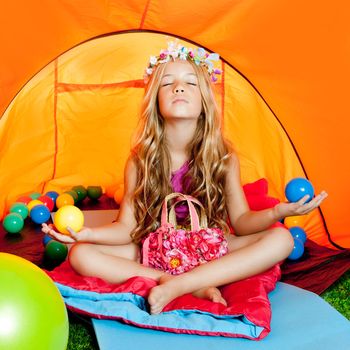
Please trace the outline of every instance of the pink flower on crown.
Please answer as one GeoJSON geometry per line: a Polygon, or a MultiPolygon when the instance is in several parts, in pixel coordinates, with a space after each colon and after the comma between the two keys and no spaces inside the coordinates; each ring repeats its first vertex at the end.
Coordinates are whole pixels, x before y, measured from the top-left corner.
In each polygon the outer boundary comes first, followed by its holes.
{"type": "Polygon", "coordinates": [[[162,51],[159,56],[160,59],[163,60],[167,57],[168,53],[169,52],[163,51],[162,51]]]}

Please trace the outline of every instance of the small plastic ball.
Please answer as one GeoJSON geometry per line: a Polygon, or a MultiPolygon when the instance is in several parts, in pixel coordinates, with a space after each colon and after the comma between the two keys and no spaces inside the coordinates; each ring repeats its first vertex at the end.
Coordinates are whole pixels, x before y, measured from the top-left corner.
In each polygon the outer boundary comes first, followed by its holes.
{"type": "Polygon", "coordinates": [[[42,241],[44,246],[46,246],[52,239],[52,237],[48,236],[50,235],[45,234],[42,241]]]}
{"type": "Polygon", "coordinates": [[[42,205],[44,203],[40,201],[36,199],[37,200],[33,200],[27,204],[27,205],[29,212],[29,214],[32,209],[33,208],[38,205],[42,205]]]}
{"type": "Polygon", "coordinates": [[[294,216],[286,217],[283,222],[286,227],[290,228],[295,226],[304,227],[307,217],[306,215],[303,215],[299,216],[294,216]]]}
{"type": "Polygon", "coordinates": [[[78,202],[82,201],[86,198],[87,194],[87,190],[84,186],[80,185],[76,186],[75,186],[71,189],[76,192],[78,196],[78,202]]]}
{"type": "Polygon", "coordinates": [[[49,197],[53,200],[54,204],[56,203],[56,200],[59,195],[59,193],[55,191],[49,191],[44,194],[49,197]]]}
{"type": "Polygon", "coordinates": [[[48,195],[44,195],[42,196],[41,196],[37,199],[39,200],[48,208],[50,212],[54,209],[55,204],[51,197],[47,196],[48,195]]]}
{"type": "Polygon", "coordinates": [[[32,198],[28,196],[19,196],[21,197],[17,198],[16,202],[21,202],[25,204],[28,204],[31,200],[32,202],[32,198]]]}
{"type": "Polygon", "coordinates": [[[123,199],[124,193],[124,187],[122,184],[116,191],[114,195],[114,199],[116,203],[120,205],[123,199]]]}
{"type": "Polygon", "coordinates": [[[71,195],[67,193],[62,193],[64,194],[59,195],[56,200],[56,207],[59,208],[63,207],[64,206],[70,205],[74,205],[74,199],[71,195]]]}
{"type": "Polygon", "coordinates": [[[38,199],[41,195],[42,194],[38,192],[34,192],[30,194],[29,193],[29,197],[30,197],[34,200],[38,199]]]}
{"type": "Polygon", "coordinates": [[[33,222],[34,222],[37,224],[41,224],[47,222],[50,218],[50,212],[48,208],[43,204],[42,205],[38,205],[32,208],[32,209],[30,212],[30,216],[33,222]]]}
{"type": "Polygon", "coordinates": [[[94,200],[98,200],[101,196],[103,192],[101,186],[88,186],[87,189],[87,195],[90,199],[94,200]]]}
{"type": "Polygon", "coordinates": [[[7,215],[6,215],[3,221],[3,226],[5,230],[9,233],[18,233],[23,229],[24,225],[24,221],[21,215],[17,213],[11,213],[7,215]]]}
{"type": "Polygon", "coordinates": [[[285,191],[286,198],[287,198],[289,202],[296,202],[298,201],[306,195],[310,195],[306,203],[310,201],[311,201],[314,196],[314,189],[310,181],[304,178],[295,178],[288,182],[286,186],[285,191]]]}
{"type": "Polygon", "coordinates": [[[21,215],[23,219],[26,219],[28,215],[29,211],[27,205],[24,205],[26,204],[19,202],[15,202],[17,203],[12,204],[9,211],[11,213],[17,213],[21,215]]]}
{"type": "Polygon", "coordinates": [[[305,244],[307,237],[306,233],[301,227],[295,226],[290,228],[289,229],[290,233],[292,234],[293,238],[297,238],[299,239],[305,244]]]}
{"type": "Polygon", "coordinates": [[[121,184],[112,184],[114,185],[107,186],[106,189],[105,194],[110,198],[114,198],[115,192],[119,189],[120,185],[121,184]]]}
{"type": "Polygon", "coordinates": [[[294,246],[292,251],[288,257],[288,259],[293,260],[297,260],[301,258],[304,252],[304,245],[302,241],[298,238],[294,238],[294,246]]]}
{"type": "Polygon", "coordinates": [[[45,258],[49,260],[56,265],[58,265],[63,262],[66,258],[67,257],[68,249],[66,245],[60,242],[54,240],[50,240],[52,241],[48,242],[45,248],[45,258]]]}
{"type": "Polygon", "coordinates": [[[65,191],[64,193],[70,194],[73,198],[74,200],[74,204],[76,204],[79,200],[79,198],[77,192],[73,190],[69,190],[71,191],[65,191]]]}
{"type": "Polygon", "coordinates": [[[67,226],[77,232],[80,231],[83,226],[84,222],[84,215],[80,209],[72,205],[62,206],[55,214],[54,217],[54,224],[58,231],[64,234],[69,235],[69,231],[67,230],[67,226]]]}

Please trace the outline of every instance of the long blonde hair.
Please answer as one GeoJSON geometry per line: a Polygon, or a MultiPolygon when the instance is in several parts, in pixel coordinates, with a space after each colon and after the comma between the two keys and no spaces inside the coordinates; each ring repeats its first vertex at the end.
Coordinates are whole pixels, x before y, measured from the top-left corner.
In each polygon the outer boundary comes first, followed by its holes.
{"type": "MultiPolygon", "coordinates": [[[[160,210],[165,196],[173,191],[170,183],[171,171],[170,155],[166,143],[164,129],[164,121],[159,111],[157,96],[160,87],[160,83],[166,64],[160,64],[152,75],[146,87],[141,112],[139,127],[135,143],[132,153],[137,169],[137,182],[134,197],[134,209],[137,226],[131,235],[135,243],[139,244],[145,235],[155,230],[159,225],[160,210]]],[[[198,199],[205,206],[209,227],[219,227],[228,232],[226,204],[224,192],[227,162],[229,155],[232,151],[230,144],[223,138],[221,124],[221,117],[218,112],[209,76],[205,68],[188,61],[193,67],[197,75],[202,101],[202,110],[192,142],[188,146],[187,150],[192,162],[189,170],[183,180],[184,192],[198,199]]]]}

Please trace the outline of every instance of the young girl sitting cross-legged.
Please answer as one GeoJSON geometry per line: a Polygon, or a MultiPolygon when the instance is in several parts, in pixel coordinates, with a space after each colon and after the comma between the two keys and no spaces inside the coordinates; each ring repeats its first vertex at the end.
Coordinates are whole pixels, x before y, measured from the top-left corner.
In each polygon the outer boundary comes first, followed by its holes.
{"type": "MultiPolygon", "coordinates": [[[[219,72],[212,68],[211,59],[218,59],[216,54],[207,55],[202,48],[195,51],[171,42],[167,50],[163,50],[159,56],[152,56],[146,72],[149,80],[146,85],[140,120],[141,127],[135,144],[125,167],[125,193],[116,223],[96,228],[84,228],[78,233],[70,230],[71,236],[62,235],[43,223],[42,231],[65,243],[74,243],[70,250],[69,261],[76,272],[85,276],[99,277],[111,283],[120,283],[134,276],[153,278],[159,282],[149,293],[148,300],[152,314],[158,314],[172,299],[187,293],[192,293],[196,296],[225,304],[218,287],[262,272],[288,257],[293,248],[293,239],[288,230],[281,227],[270,227],[287,216],[304,215],[317,208],[328,195],[323,191],[306,204],[307,196],[296,203],[279,203],[273,208],[257,211],[250,211],[240,181],[240,167],[238,158],[222,135],[221,118],[218,112],[212,89],[212,81],[219,72]],[[173,192],[180,192],[190,195],[203,204],[208,221],[208,226],[222,229],[224,239],[227,243],[227,253],[181,274],[175,275],[142,264],[140,250],[147,235],[159,227],[161,207],[166,196],[173,192]],[[232,225],[235,235],[230,234],[228,222],[232,225]]],[[[176,212],[180,218],[186,216],[186,208],[180,206],[176,212]]]]}

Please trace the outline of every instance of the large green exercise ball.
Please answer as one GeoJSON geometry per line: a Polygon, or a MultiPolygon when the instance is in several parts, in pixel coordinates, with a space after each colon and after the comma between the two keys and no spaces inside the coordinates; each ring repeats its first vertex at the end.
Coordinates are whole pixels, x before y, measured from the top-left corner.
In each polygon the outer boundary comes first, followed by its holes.
{"type": "Polygon", "coordinates": [[[67,348],[69,326],[66,308],[62,298],[57,288],[50,278],[38,267],[32,263],[24,259],[14,255],[5,253],[0,253],[0,279],[1,283],[0,292],[0,349],[13,350],[25,349],[28,350],[63,350],[67,348]]]}

